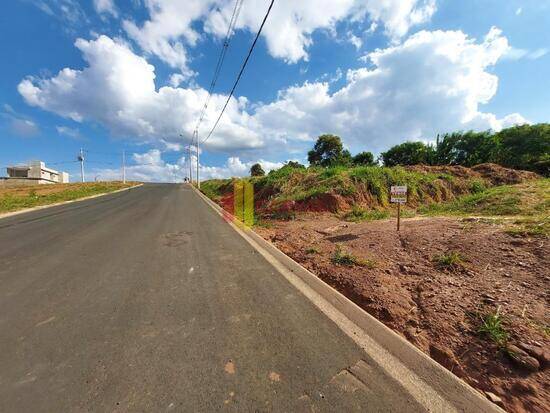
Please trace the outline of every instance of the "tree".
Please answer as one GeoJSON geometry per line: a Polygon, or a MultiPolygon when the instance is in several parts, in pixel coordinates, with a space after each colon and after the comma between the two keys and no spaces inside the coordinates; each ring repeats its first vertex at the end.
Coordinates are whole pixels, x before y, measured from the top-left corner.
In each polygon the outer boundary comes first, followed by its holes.
{"type": "Polygon", "coordinates": [[[495,161],[504,166],[513,168],[531,170],[547,176],[550,175],[550,123],[533,125],[526,125],[516,126],[502,130],[494,136],[498,145],[495,156],[495,161]]]}
{"type": "Polygon", "coordinates": [[[353,165],[372,166],[377,164],[374,160],[374,155],[370,152],[365,151],[357,154],[352,158],[353,165]]]}
{"type": "Polygon", "coordinates": [[[461,165],[470,167],[479,164],[493,161],[497,145],[494,136],[490,131],[477,132],[471,131],[466,132],[455,132],[450,134],[446,134],[440,139],[438,135],[433,164],[446,165],[461,165]]]}
{"type": "Polygon", "coordinates": [[[250,169],[250,175],[253,176],[264,176],[265,174],[265,173],[262,167],[259,163],[255,163],[250,169]]]}
{"type": "Polygon", "coordinates": [[[305,169],[305,166],[300,163],[296,161],[289,161],[283,166],[287,166],[291,168],[300,169],[305,169]]]}
{"type": "Polygon", "coordinates": [[[308,152],[308,160],[311,165],[327,167],[343,164],[349,164],[351,161],[351,156],[349,151],[343,149],[341,138],[335,135],[326,134],[318,137],[313,149],[308,152]]]}
{"type": "Polygon", "coordinates": [[[409,165],[422,164],[429,164],[433,156],[433,148],[421,142],[406,142],[395,146],[380,154],[385,166],[409,165]]]}

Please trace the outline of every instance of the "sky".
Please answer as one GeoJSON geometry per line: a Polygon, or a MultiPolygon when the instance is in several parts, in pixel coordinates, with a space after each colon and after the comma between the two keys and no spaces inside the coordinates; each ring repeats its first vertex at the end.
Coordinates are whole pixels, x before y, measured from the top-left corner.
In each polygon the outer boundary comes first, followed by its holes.
{"type": "MultiPolygon", "coordinates": [[[[307,163],[307,152],[320,134],[337,134],[352,154],[365,150],[377,154],[404,140],[433,141],[436,135],[459,130],[498,130],[515,124],[550,122],[550,0],[277,0],[238,86],[217,128],[200,147],[200,179],[248,175],[251,165],[259,161],[267,172],[291,160],[307,163]]],[[[70,172],[72,182],[79,179],[78,151],[84,149],[86,181],[120,179],[123,150],[126,155],[126,178],[144,181],[175,182],[188,176],[189,166],[187,147],[201,113],[236,0],[10,0],[0,5],[0,166],[4,175],[6,166],[40,159],[53,168],[70,172]]],[[[199,138],[203,142],[218,117],[269,4],[270,0],[244,0],[220,75],[199,130],[199,138]]],[[[196,148],[192,146],[191,162],[196,162],[196,148]]]]}

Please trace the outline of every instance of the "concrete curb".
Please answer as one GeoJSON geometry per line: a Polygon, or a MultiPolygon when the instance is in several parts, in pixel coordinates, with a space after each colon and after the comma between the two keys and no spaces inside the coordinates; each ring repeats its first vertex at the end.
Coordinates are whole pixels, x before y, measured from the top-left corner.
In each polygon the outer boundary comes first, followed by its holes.
{"type": "MultiPolygon", "coordinates": [[[[230,225],[286,278],[331,319],[352,339],[363,349],[368,357],[379,365],[391,377],[395,379],[419,402],[430,412],[505,412],[501,408],[489,401],[480,393],[418,349],[412,344],[379,321],[350,300],[285,254],[272,244],[250,229],[237,225],[228,219],[230,225]]],[[[221,216],[227,218],[233,217],[193,186],[197,194],[221,216]]]]}
{"type": "Polygon", "coordinates": [[[0,214],[0,219],[6,218],[26,213],[58,206],[63,205],[74,203],[87,200],[96,198],[125,191],[143,186],[143,184],[139,184],[127,188],[123,188],[115,191],[98,194],[72,200],[65,201],[52,204],[38,206],[36,207],[28,208],[8,213],[0,214]]]}

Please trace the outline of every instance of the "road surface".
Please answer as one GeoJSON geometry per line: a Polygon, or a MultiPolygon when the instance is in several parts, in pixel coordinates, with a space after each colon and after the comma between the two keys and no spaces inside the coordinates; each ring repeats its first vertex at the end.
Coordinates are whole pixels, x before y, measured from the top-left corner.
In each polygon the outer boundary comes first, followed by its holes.
{"type": "Polygon", "coordinates": [[[0,412],[202,411],[423,411],[413,398],[375,367],[360,348],[301,294],[187,186],[158,184],[71,204],[0,219],[0,412]],[[368,373],[361,383],[346,370],[356,368],[368,373]]]}

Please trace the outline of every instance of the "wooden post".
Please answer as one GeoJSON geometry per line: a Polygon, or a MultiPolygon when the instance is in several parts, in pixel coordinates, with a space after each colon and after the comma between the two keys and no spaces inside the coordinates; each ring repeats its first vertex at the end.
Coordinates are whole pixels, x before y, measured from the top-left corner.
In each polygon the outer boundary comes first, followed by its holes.
{"type": "Polygon", "coordinates": [[[398,201],[398,206],[397,223],[397,231],[400,231],[400,207],[401,203],[399,202],[398,201]]]}

